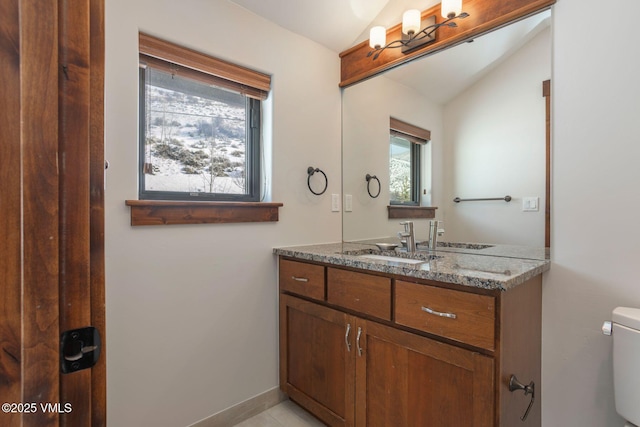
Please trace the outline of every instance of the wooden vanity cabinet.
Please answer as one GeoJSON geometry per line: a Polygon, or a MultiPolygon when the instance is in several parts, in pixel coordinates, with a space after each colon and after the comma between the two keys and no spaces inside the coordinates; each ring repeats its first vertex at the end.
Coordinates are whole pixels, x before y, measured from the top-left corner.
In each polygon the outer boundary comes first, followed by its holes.
{"type": "Polygon", "coordinates": [[[280,386],[285,393],[329,426],[487,426],[540,426],[540,403],[536,403],[525,423],[520,420],[530,398],[508,391],[509,375],[514,372],[523,383],[534,380],[539,388],[540,373],[540,318],[529,316],[540,309],[540,277],[506,292],[466,292],[328,266],[308,264],[325,269],[325,301],[311,300],[304,290],[291,290],[281,283],[280,306],[280,386]],[[426,314],[422,319],[413,311],[430,302],[433,310],[455,310],[464,332],[450,325],[442,326],[440,317],[426,314]],[[366,286],[368,277],[372,285],[370,293],[366,286]],[[479,333],[479,339],[469,330],[479,333]]]}
{"type": "Polygon", "coordinates": [[[415,329],[489,350],[495,350],[495,297],[437,287],[428,285],[396,280],[395,293],[395,320],[397,324],[407,326],[415,329]],[[456,316],[455,320],[449,317],[456,316]]]}
{"type": "Polygon", "coordinates": [[[355,426],[422,426],[457,427],[462,426],[489,427],[493,425],[493,358],[371,321],[360,322],[358,318],[357,327],[362,329],[360,348],[356,353],[356,406],[355,426]]]}
{"type": "Polygon", "coordinates": [[[325,300],[325,267],[323,266],[282,259],[279,264],[279,287],[281,291],[287,291],[299,295],[318,300],[325,300]]]}
{"type": "Polygon", "coordinates": [[[354,365],[352,332],[356,329],[351,316],[339,311],[285,294],[280,295],[280,388],[292,399],[307,409],[328,425],[335,426],[354,426],[354,365]],[[349,341],[349,349],[345,346],[349,341]]]}

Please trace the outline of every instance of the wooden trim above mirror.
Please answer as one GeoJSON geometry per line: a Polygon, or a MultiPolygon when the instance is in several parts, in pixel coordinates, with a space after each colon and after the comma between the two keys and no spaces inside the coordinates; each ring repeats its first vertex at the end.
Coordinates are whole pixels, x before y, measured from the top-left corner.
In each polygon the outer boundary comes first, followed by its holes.
{"type": "MultiPolygon", "coordinates": [[[[492,0],[463,0],[463,10],[471,15],[464,19],[456,20],[457,28],[441,27],[436,32],[436,41],[404,54],[400,49],[385,49],[376,60],[366,56],[371,49],[367,40],[341,53],[341,78],[340,87],[346,87],[376,75],[417,58],[432,54],[470,40],[481,35],[551,7],[557,0],[503,0],[499,2],[492,0]]],[[[437,24],[443,21],[440,12],[440,3],[431,8],[423,11],[422,16],[427,17],[435,14],[437,24]]],[[[401,23],[387,30],[387,41],[401,39],[401,23]]]]}

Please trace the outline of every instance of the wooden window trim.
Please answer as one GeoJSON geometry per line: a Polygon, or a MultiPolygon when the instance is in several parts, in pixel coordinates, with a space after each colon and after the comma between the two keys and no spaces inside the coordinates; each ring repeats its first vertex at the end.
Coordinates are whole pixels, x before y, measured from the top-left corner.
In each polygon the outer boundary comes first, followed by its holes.
{"type": "Polygon", "coordinates": [[[147,56],[161,59],[194,70],[213,75],[226,80],[246,87],[246,90],[253,89],[247,96],[252,96],[261,99],[266,99],[270,90],[271,79],[270,75],[253,70],[189,49],[143,33],[139,33],[139,53],[147,56]]]}
{"type": "Polygon", "coordinates": [[[435,218],[435,211],[438,207],[427,207],[404,205],[387,205],[388,211],[388,219],[431,219],[435,218]]]}
{"type": "Polygon", "coordinates": [[[430,131],[408,123],[392,117],[390,117],[390,130],[394,133],[401,133],[405,138],[408,136],[413,138],[407,138],[412,142],[421,144],[425,144],[431,139],[431,135],[430,131]]]}
{"type": "MultiPolygon", "coordinates": [[[[399,202],[389,201],[392,206],[408,206],[419,207],[420,203],[421,181],[421,167],[422,157],[420,153],[421,149],[420,145],[426,145],[429,141],[431,136],[430,131],[395,118],[390,117],[390,135],[399,138],[409,141],[411,144],[411,155],[412,163],[411,178],[413,185],[411,202],[399,202]]],[[[392,214],[389,210],[390,219],[392,214]]]]}
{"type": "MultiPolygon", "coordinates": [[[[258,103],[257,107],[247,108],[253,114],[249,119],[252,127],[260,127],[260,102],[268,98],[271,82],[270,75],[246,68],[143,33],[139,33],[139,61],[142,68],[148,66],[207,84],[211,84],[237,92],[254,99],[251,105],[258,103]]],[[[235,197],[220,197],[221,201],[196,201],[179,199],[166,201],[175,198],[169,194],[158,195],[146,194],[144,198],[137,201],[129,200],[125,203],[131,207],[131,225],[212,223],[277,221],[279,204],[275,203],[271,205],[254,201],[259,197],[259,183],[251,188],[249,200],[234,201],[235,197]],[[234,213],[238,214],[237,218],[229,217],[234,213]]],[[[260,177],[259,159],[255,157],[251,163],[253,177],[260,177]]],[[[261,137],[253,134],[252,146],[259,154],[261,137]]],[[[144,188],[143,176],[139,170],[139,192],[144,188]]],[[[141,133],[139,142],[141,151],[143,137],[141,133]]],[[[140,164],[141,171],[145,165],[140,164]]],[[[140,95],[141,103],[144,97],[140,95]]],[[[142,152],[140,158],[144,161],[142,152]]]]}
{"type": "Polygon", "coordinates": [[[248,97],[264,100],[267,96],[267,92],[245,85],[227,80],[227,79],[217,76],[211,73],[207,73],[179,65],[173,62],[150,56],[140,53],[139,58],[141,68],[145,69],[147,66],[153,69],[163,71],[169,74],[190,79],[208,85],[212,85],[239,93],[248,97]]]}
{"type": "Polygon", "coordinates": [[[279,209],[284,203],[272,202],[199,202],[144,200],[126,200],[125,204],[131,207],[131,226],[155,225],[200,224],[236,223],[253,222],[277,222],[279,218],[279,209]]]}
{"type": "MultiPolygon", "coordinates": [[[[262,100],[266,99],[271,88],[271,76],[171,43],[143,33],[139,33],[139,49],[141,62],[145,62],[154,67],[165,69],[168,62],[179,67],[171,66],[169,71],[204,82],[211,83],[237,91],[250,97],[262,100]]],[[[256,222],[271,222],[278,221],[279,208],[283,203],[247,202],[227,202],[155,200],[125,200],[126,205],[131,208],[131,226],[150,225],[198,224],[210,224],[256,222]]]]}

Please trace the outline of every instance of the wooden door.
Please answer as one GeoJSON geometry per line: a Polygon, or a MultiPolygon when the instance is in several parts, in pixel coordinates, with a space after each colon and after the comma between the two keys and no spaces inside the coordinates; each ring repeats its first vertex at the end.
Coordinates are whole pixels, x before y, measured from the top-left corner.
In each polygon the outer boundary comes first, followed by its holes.
{"type": "Polygon", "coordinates": [[[476,353],[372,322],[359,320],[357,326],[362,332],[359,345],[361,354],[356,359],[356,426],[393,426],[426,427],[492,426],[494,422],[494,406],[493,359],[476,353]]]}
{"type": "Polygon", "coordinates": [[[0,97],[4,103],[0,120],[0,283],[0,398],[4,410],[0,414],[0,426],[105,426],[106,394],[104,346],[98,364],[89,370],[62,375],[60,367],[60,335],[62,331],[92,325],[99,329],[104,344],[104,256],[103,181],[104,167],[103,144],[104,0],[69,1],[3,0],[0,4],[0,97]]]}
{"type": "Polygon", "coordinates": [[[283,294],[280,298],[280,386],[292,399],[308,409],[330,426],[353,426],[354,410],[354,328],[355,318],[335,310],[283,294]]]}

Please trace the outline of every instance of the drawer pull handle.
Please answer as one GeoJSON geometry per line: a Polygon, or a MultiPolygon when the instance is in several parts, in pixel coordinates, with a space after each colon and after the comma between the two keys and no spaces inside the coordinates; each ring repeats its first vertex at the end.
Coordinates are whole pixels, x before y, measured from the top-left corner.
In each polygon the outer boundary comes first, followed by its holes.
{"type": "Polygon", "coordinates": [[[294,281],[303,282],[308,282],[309,280],[308,278],[292,276],[291,277],[294,281]]]}
{"type": "Polygon", "coordinates": [[[457,314],[451,313],[439,312],[432,309],[431,308],[422,306],[421,309],[426,312],[430,314],[435,315],[440,317],[444,317],[448,318],[455,319],[457,318],[457,314]]]}
{"type": "Polygon", "coordinates": [[[356,341],[358,353],[358,356],[362,357],[362,348],[360,345],[360,340],[362,332],[362,328],[358,327],[358,329],[356,341]]]}
{"type": "Polygon", "coordinates": [[[351,345],[349,341],[349,336],[351,327],[352,326],[348,323],[346,327],[345,339],[346,347],[347,345],[347,350],[349,353],[351,349],[351,345]]]}

